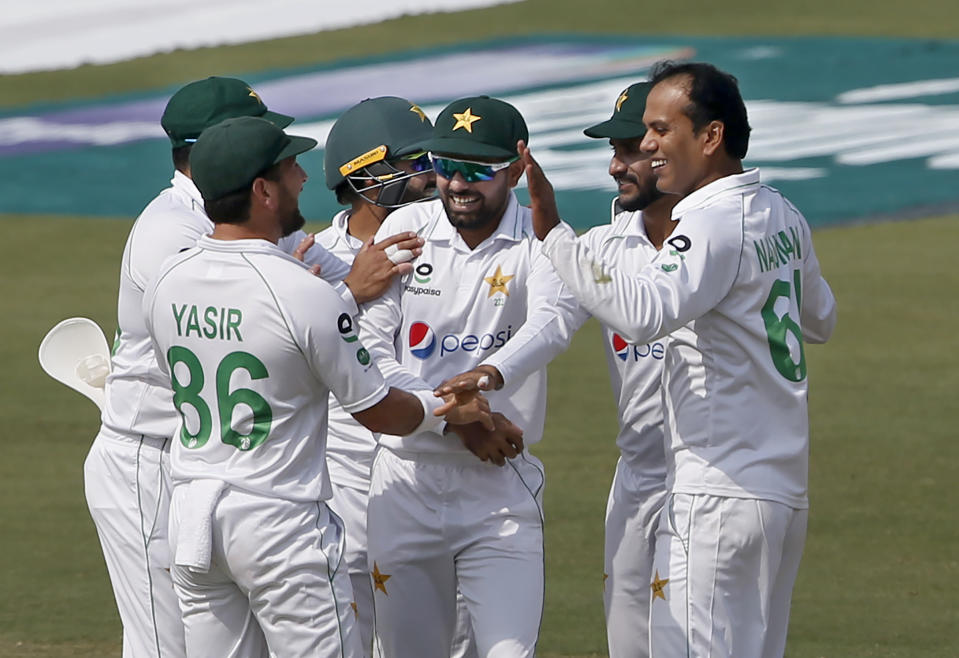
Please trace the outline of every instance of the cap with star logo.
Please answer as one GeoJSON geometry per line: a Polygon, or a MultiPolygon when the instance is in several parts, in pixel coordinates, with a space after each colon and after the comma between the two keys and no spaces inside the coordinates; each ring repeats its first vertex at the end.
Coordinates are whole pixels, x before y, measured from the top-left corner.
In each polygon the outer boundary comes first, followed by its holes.
{"type": "Polygon", "coordinates": [[[284,129],[294,121],[293,117],[270,111],[256,92],[245,82],[239,79],[213,76],[205,79],[192,82],[178,90],[170,99],[161,118],[161,125],[171,141],[173,147],[182,147],[196,142],[203,130],[230,118],[245,116],[261,117],[284,129]]]}
{"type": "Polygon", "coordinates": [[[522,116],[516,108],[507,102],[484,95],[460,99],[451,103],[440,113],[434,125],[433,137],[427,144],[428,150],[438,155],[498,161],[510,159],[517,156],[516,144],[519,139],[528,142],[529,136],[527,126],[522,116]]]}
{"type": "Polygon", "coordinates": [[[643,120],[647,95],[652,86],[649,82],[640,82],[632,85],[619,94],[615,102],[613,113],[610,119],[592,126],[584,130],[585,135],[595,138],[620,139],[632,139],[644,137],[646,130],[643,120]]]}

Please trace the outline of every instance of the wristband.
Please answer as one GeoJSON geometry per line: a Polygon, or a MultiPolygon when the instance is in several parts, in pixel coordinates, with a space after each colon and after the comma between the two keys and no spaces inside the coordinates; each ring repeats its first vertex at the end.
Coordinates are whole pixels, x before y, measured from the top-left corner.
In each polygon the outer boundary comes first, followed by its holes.
{"type": "Polygon", "coordinates": [[[423,406],[424,416],[422,422],[409,434],[415,434],[426,431],[439,432],[446,421],[443,416],[436,416],[432,413],[444,404],[444,400],[435,396],[432,391],[426,390],[407,391],[418,398],[423,406]]]}

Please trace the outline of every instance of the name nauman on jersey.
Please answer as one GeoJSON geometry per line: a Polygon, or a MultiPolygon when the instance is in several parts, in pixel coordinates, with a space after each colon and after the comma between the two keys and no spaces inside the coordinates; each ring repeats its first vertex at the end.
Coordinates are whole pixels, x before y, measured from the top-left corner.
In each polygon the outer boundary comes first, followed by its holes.
{"type": "Polygon", "coordinates": [[[795,227],[790,226],[788,234],[783,230],[753,242],[756,250],[761,272],[765,272],[779,267],[786,264],[791,259],[798,261],[802,259],[801,243],[799,230],[795,227]]]}
{"type": "Polygon", "coordinates": [[[242,321],[242,314],[239,309],[213,306],[208,306],[201,310],[194,304],[185,304],[179,305],[175,303],[171,306],[177,329],[177,336],[188,337],[194,336],[200,338],[243,341],[240,331],[240,325],[242,321]]]}

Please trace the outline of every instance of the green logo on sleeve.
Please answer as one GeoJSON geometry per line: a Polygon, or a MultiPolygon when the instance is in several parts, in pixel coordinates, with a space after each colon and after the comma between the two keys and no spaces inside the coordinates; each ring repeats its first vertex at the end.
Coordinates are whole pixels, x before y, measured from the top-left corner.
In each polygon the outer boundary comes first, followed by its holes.
{"type": "Polygon", "coordinates": [[[356,357],[358,361],[361,365],[365,366],[369,365],[371,361],[371,357],[369,353],[366,349],[361,347],[356,353],[356,357]]]}

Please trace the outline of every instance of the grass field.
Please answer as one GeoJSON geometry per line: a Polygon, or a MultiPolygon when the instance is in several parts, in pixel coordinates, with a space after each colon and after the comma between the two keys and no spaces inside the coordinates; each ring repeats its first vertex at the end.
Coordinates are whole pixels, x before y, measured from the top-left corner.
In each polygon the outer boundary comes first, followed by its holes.
{"type": "MultiPolygon", "coordinates": [[[[954,329],[959,323],[953,245],[959,244],[959,215],[920,220],[824,229],[815,233],[817,251],[840,304],[839,325],[831,343],[808,350],[812,435],[810,532],[795,594],[788,652],[789,658],[945,658],[959,655],[959,448],[957,444],[959,361],[954,329]]],[[[3,239],[0,312],[3,322],[0,416],[7,428],[0,474],[0,656],[119,656],[119,625],[99,547],[83,498],[82,461],[99,424],[93,405],[40,373],[35,352],[44,331],[64,317],[87,314],[112,333],[119,259],[129,222],[92,218],[0,216],[3,239]]],[[[454,15],[408,18],[380,25],[252,45],[173,54],[104,67],[0,78],[0,107],[165,86],[215,73],[239,73],[467,39],[545,31],[696,34],[828,34],[952,37],[959,20],[959,5],[932,0],[768,3],[678,0],[667,7],[595,0],[587,13],[573,0],[529,0],[520,4],[454,15]]],[[[590,323],[551,368],[550,411],[545,441],[535,450],[547,465],[547,606],[540,647],[542,655],[583,657],[606,654],[602,615],[602,516],[616,455],[614,413],[596,326],[590,323]]]]}
{"type": "MultiPolygon", "coordinates": [[[[953,293],[959,283],[955,269],[947,266],[952,244],[959,243],[959,216],[821,230],[814,235],[821,262],[840,302],[840,322],[831,343],[808,350],[812,395],[811,526],[796,592],[788,655],[792,658],[955,657],[959,643],[959,567],[955,483],[959,477],[955,397],[959,382],[959,359],[952,330],[959,319],[953,293]]],[[[64,317],[86,313],[112,332],[117,259],[128,225],[116,220],[3,217],[5,275],[2,280],[4,391],[0,412],[10,430],[0,468],[3,561],[0,576],[0,656],[118,656],[119,626],[95,535],[82,498],[81,464],[98,424],[93,405],[39,373],[34,352],[45,329],[64,317]]],[[[615,422],[596,325],[589,324],[552,368],[547,438],[536,450],[547,465],[547,606],[541,645],[544,656],[603,655],[601,536],[604,501],[615,458],[615,422]]]]}

